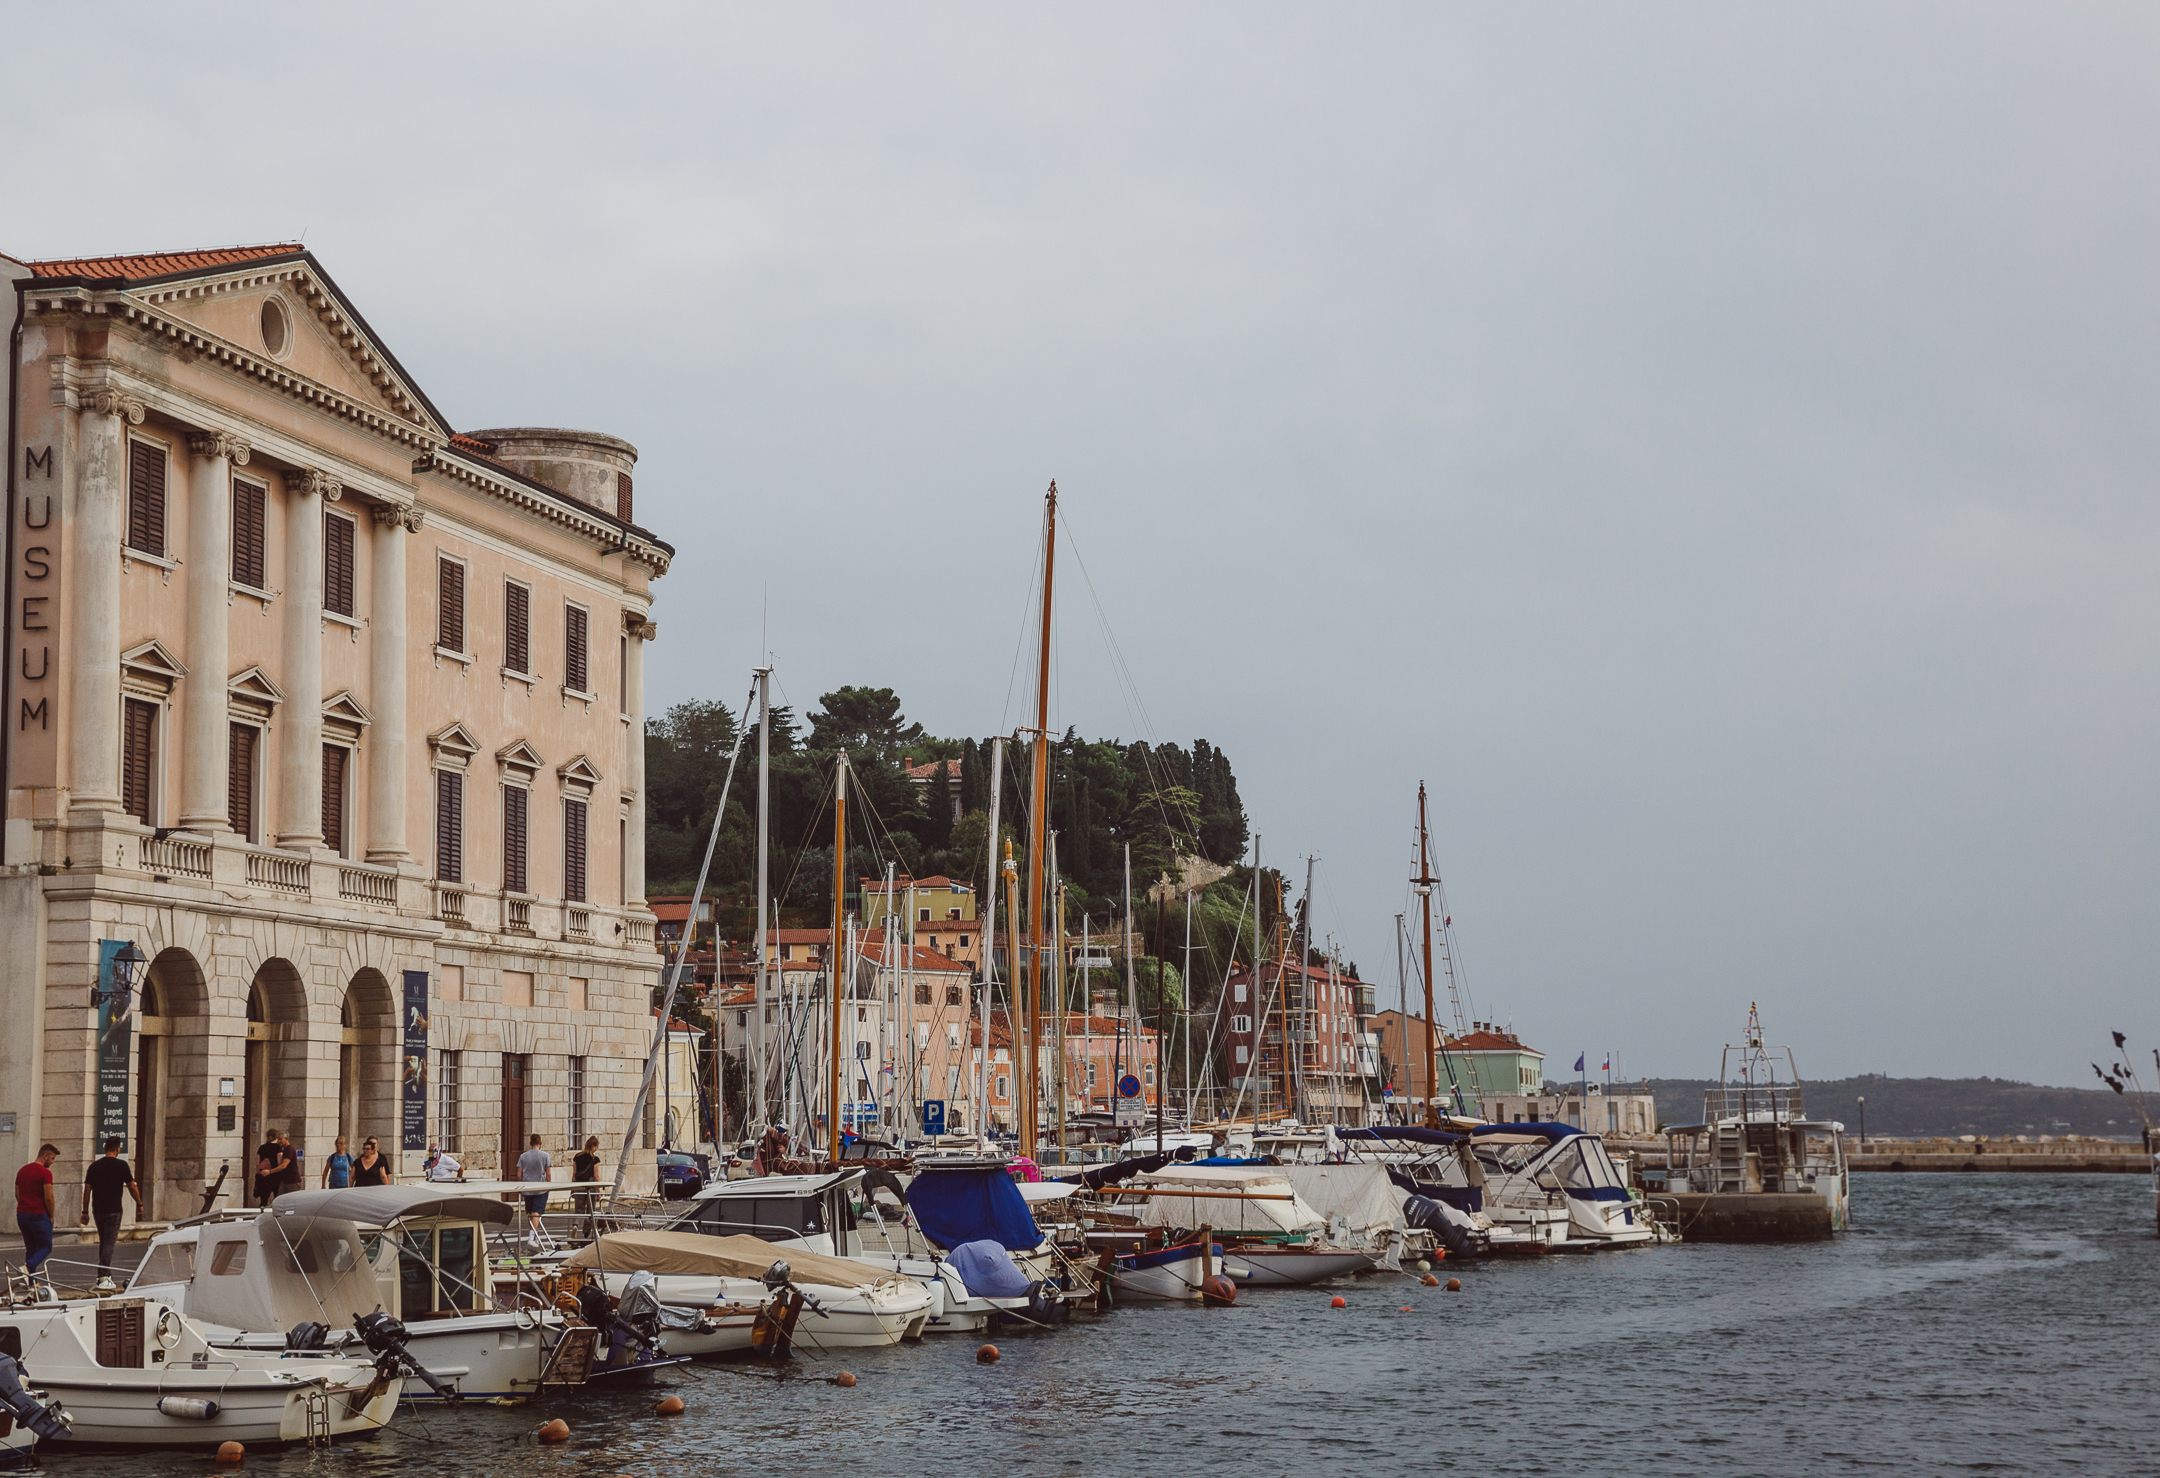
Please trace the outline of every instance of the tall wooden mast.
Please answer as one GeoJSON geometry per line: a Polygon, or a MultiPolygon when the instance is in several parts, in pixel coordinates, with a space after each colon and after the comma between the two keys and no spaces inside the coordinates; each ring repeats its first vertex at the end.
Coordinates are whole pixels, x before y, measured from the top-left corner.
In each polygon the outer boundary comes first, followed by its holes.
{"type": "Polygon", "coordinates": [[[1428,1127],[1438,1127],[1440,1117],[1437,1105],[1439,1054],[1433,983],[1432,897],[1434,880],[1430,872],[1426,788],[1422,781],[1419,790],[1419,816],[1420,872],[1415,884],[1421,900],[1423,929],[1424,993],[1427,1045],[1427,1066],[1426,1123],[1428,1127]]]}
{"type": "Polygon", "coordinates": [[[842,752],[837,763],[835,787],[835,856],[832,931],[828,952],[831,1057],[828,1143],[831,1163],[837,1167],[841,1159],[842,1139],[841,1116],[843,1073],[841,1054],[844,981],[846,972],[845,945],[846,805],[848,777],[847,757],[842,752]]]}
{"type": "Polygon", "coordinates": [[[1022,1154],[1034,1159],[1036,1149],[1036,1069],[1039,1053],[1041,986],[1045,948],[1045,904],[1044,885],[1047,844],[1047,802],[1049,757],[1047,726],[1052,625],[1057,488],[1053,480],[1047,492],[1033,775],[1031,792],[1028,911],[1030,949],[1027,985],[1027,1068],[1023,1078],[1030,1091],[1020,1121],[1022,1154]]]}

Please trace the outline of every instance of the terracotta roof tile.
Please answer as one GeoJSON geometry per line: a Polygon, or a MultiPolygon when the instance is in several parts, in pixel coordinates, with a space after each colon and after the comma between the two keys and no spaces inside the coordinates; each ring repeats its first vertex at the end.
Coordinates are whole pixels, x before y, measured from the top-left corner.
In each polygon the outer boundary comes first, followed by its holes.
{"type": "Polygon", "coordinates": [[[53,278],[62,277],[122,278],[133,281],[195,270],[207,270],[256,260],[296,254],[306,250],[300,242],[102,257],[25,262],[34,276],[53,278]]]}

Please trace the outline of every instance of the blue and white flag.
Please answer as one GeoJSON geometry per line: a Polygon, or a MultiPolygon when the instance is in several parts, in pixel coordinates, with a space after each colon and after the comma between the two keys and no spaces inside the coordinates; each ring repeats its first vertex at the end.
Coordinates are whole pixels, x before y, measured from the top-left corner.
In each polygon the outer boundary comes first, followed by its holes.
{"type": "Polygon", "coordinates": [[[1573,1068],[1579,1073],[1585,1070],[1586,1053],[1578,1055],[1578,1059],[1573,1068]]]}

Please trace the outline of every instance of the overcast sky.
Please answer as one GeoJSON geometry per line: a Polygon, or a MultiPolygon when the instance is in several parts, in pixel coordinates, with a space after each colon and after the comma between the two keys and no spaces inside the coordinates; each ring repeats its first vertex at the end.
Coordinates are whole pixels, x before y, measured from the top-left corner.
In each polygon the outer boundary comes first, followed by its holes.
{"type": "Polygon", "coordinates": [[[1056,725],[1225,747],[1271,862],[1320,856],[1318,921],[1390,995],[1421,778],[1477,1015],[1511,1022],[1566,1076],[1579,1049],[1630,1074],[1707,1076],[1755,1000],[1807,1073],[1986,1074],[2086,1085],[2110,1027],[2160,1038],[2152,949],[2160,860],[2156,664],[2157,12],[2134,6],[1267,7],[367,7],[350,22],[310,8],[29,7],[8,14],[3,251],[35,257],[304,238],[457,426],[568,425],[620,434],[641,448],[638,516],[681,551],[659,592],[648,701],[742,697],[766,599],[781,684],[799,709],[841,682],[892,685],[933,732],[989,734],[1022,719],[1010,681],[1047,481],[1057,478],[1088,579],[1062,565],[1056,725]],[[1145,718],[1121,694],[1089,585],[1130,666],[1145,718]]]}

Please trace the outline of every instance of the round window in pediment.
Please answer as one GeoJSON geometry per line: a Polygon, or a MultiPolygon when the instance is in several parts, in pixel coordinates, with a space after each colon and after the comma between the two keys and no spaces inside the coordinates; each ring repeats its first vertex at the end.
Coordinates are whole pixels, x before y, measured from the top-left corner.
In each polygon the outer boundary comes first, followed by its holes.
{"type": "Polygon", "coordinates": [[[265,348],[272,357],[282,357],[288,348],[290,340],[289,318],[283,305],[275,296],[264,299],[260,317],[261,336],[265,348]]]}

